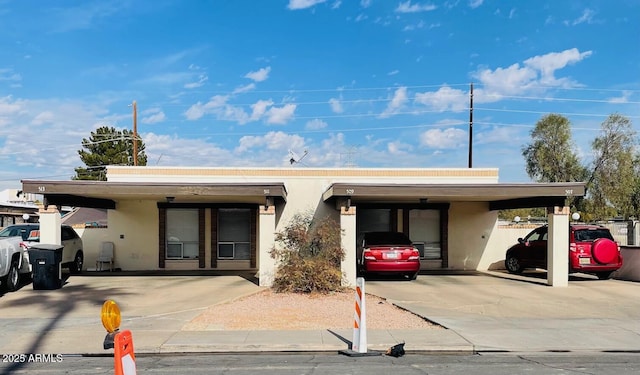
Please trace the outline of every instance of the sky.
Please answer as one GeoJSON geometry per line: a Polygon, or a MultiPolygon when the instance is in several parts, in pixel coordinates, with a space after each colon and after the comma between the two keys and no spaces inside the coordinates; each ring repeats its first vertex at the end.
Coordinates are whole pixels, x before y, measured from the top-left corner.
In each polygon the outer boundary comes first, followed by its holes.
{"type": "Polygon", "coordinates": [[[71,180],[75,167],[84,167],[78,155],[83,139],[102,126],[133,130],[133,101],[137,108],[137,131],[145,145],[149,166],[328,168],[465,168],[469,167],[470,95],[473,83],[472,167],[499,168],[500,182],[530,182],[522,152],[537,121],[548,113],[559,113],[570,119],[573,139],[582,163],[591,161],[591,144],[608,114],[619,113],[630,118],[636,130],[640,125],[640,0],[539,0],[535,1],[471,0],[420,1],[414,0],[96,0],[0,0],[0,189],[21,188],[21,180],[71,180]]]}

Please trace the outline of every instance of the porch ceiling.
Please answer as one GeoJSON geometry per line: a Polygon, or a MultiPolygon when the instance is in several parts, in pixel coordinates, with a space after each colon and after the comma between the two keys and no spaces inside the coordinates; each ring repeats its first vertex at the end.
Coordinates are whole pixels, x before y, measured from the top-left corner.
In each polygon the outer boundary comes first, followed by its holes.
{"type": "Polygon", "coordinates": [[[585,195],[585,182],[569,182],[567,183],[546,183],[510,184],[503,183],[485,184],[375,184],[335,183],[328,188],[323,195],[323,201],[334,199],[350,199],[351,204],[364,203],[400,203],[404,204],[433,203],[445,203],[462,201],[477,202],[488,202],[491,210],[532,207],[540,207],[563,206],[567,197],[581,197],[585,195]]]}
{"type": "Polygon", "coordinates": [[[22,191],[26,193],[43,194],[48,205],[67,205],[71,206],[114,209],[118,200],[154,200],[158,202],[191,203],[246,203],[265,204],[267,199],[280,199],[286,201],[287,194],[284,183],[169,183],[134,182],[77,181],[56,181],[22,180],[22,191]]]}

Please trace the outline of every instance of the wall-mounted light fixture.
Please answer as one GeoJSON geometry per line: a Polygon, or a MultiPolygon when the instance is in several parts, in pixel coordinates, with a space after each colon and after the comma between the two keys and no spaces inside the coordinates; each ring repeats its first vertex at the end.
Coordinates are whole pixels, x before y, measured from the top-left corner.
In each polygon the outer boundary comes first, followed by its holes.
{"type": "Polygon", "coordinates": [[[266,197],[265,198],[265,208],[267,208],[271,206],[274,206],[274,197],[268,196],[266,197]]]}
{"type": "Polygon", "coordinates": [[[172,203],[175,199],[175,197],[171,196],[167,196],[166,198],[166,202],[168,203],[172,203]]]}
{"type": "Polygon", "coordinates": [[[419,201],[420,204],[426,204],[428,202],[428,198],[420,198],[419,201]]]}

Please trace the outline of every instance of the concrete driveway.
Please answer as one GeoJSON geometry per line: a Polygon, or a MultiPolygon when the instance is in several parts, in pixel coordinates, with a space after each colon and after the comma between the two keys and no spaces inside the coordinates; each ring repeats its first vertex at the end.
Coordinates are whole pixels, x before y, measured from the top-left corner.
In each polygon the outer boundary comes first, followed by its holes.
{"type": "Polygon", "coordinates": [[[472,272],[458,274],[420,275],[416,281],[371,281],[366,283],[366,292],[383,297],[399,306],[425,317],[454,331],[474,345],[475,351],[509,351],[514,352],[547,351],[640,351],[640,283],[616,280],[600,280],[588,275],[571,275],[568,287],[552,287],[546,286],[546,272],[532,272],[517,276],[501,272],[472,272]]]}
{"type": "MultiPolygon", "coordinates": [[[[382,280],[365,282],[365,292],[383,297],[399,306],[444,326],[447,330],[413,330],[400,333],[410,348],[425,350],[534,352],[539,351],[603,351],[640,352],[640,283],[615,280],[601,280],[588,276],[572,276],[568,287],[556,288],[547,286],[545,272],[515,276],[498,272],[441,273],[421,276],[415,281],[382,280]]],[[[32,290],[30,283],[16,292],[0,295],[0,353],[112,353],[102,348],[105,332],[100,320],[100,310],[105,299],[114,299],[122,310],[122,327],[136,333],[136,352],[155,353],[177,351],[217,351],[251,350],[262,351],[335,350],[346,347],[344,342],[326,332],[286,331],[242,332],[183,332],[182,327],[209,307],[264,289],[247,279],[239,276],[165,275],[159,276],[147,275],[115,274],[111,276],[71,276],[62,289],[49,291],[32,290]]],[[[386,348],[389,342],[396,343],[394,332],[369,332],[370,340],[386,348]]],[[[350,337],[350,332],[342,332],[343,337],[350,337]]]]}
{"type": "Polygon", "coordinates": [[[118,275],[111,276],[101,273],[95,276],[86,275],[70,276],[61,290],[33,290],[31,284],[27,284],[17,291],[0,296],[0,353],[110,353],[102,348],[106,332],[101,323],[100,313],[104,300],[111,299],[117,302],[122,313],[122,328],[138,332],[135,345],[142,351],[158,352],[161,346],[184,325],[210,306],[250,294],[262,289],[251,281],[239,276],[223,276],[209,277],[186,275],[182,276],[118,275]]]}

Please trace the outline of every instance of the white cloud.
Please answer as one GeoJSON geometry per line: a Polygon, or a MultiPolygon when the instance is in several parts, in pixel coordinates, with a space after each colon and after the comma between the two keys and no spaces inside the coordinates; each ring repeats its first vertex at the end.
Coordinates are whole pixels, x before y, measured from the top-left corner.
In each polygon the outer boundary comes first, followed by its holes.
{"type": "Polygon", "coordinates": [[[360,13],[362,14],[360,14],[355,18],[355,22],[359,22],[367,19],[368,17],[367,15],[360,13]]]}
{"type": "Polygon", "coordinates": [[[232,94],[236,94],[245,93],[254,90],[256,87],[255,83],[249,83],[249,84],[242,86],[240,86],[233,90],[232,94]]]}
{"type": "Polygon", "coordinates": [[[287,8],[291,10],[295,10],[304,9],[312,7],[317,4],[323,3],[327,0],[289,0],[289,4],[288,2],[287,8]]]}
{"type": "Polygon", "coordinates": [[[241,125],[247,123],[250,119],[249,115],[240,107],[230,105],[226,105],[222,110],[215,112],[217,118],[220,120],[236,122],[241,125]]]}
{"type": "Polygon", "coordinates": [[[483,4],[483,0],[469,0],[469,7],[470,7],[474,9],[482,5],[483,4]]]}
{"type": "Polygon", "coordinates": [[[294,104],[287,104],[282,107],[272,107],[266,112],[267,120],[267,124],[285,124],[289,121],[294,117],[295,110],[297,106],[294,104]]]}
{"type": "Polygon", "coordinates": [[[421,20],[416,24],[412,24],[406,25],[403,29],[403,31],[410,31],[424,28],[426,24],[425,23],[425,22],[421,20]]]}
{"type": "Polygon", "coordinates": [[[184,114],[188,120],[197,120],[208,114],[212,114],[219,120],[236,122],[239,124],[244,124],[251,120],[250,116],[240,107],[231,105],[226,102],[231,98],[227,95],[216,95],[210,99],[210,101],[204,104],[199,102],[191,106],[184,114]]]}
{"type": "Polygon", "coordinates": [[[188,83],[184,85],[184,88],[189,89],[195,88],[203,86],[206,81],[208,80],[208,76],[205,74],[201,74],[196,82],[188,83]]]}
{"type": "Polygon", "coordinates": [[[341,5],[342,4],[341,0],[337,0],[332,4],[331,9],[338,9],[341,5]]]}
{"type": "Polygon", "coordinates": [[[206,114],[206,110],[204,105],[200,102],[198,102],[190,107],[190,108],[186,110],[184,114],[188,121],[189,120],[196,120],[201,118],[206,114]]]}
{"type": "Polygon", "coordinates": [[[519,129],[512,127],[501,126],[497,126],[488,130],[476,131],[473,137],[474,143],[478,145],[487,144],[499,144],[503,145],[512,144],[520,137],[522,133],[519,129]]]}
{"type": "Polygon", "coordinates": [[[516,8],[512,8],[509,13],[508,19],[513,19],[516,13],[516,8]]]}
{"type": "Polygon", "coordinates": [[[252,105],[251,104],[252,112],[251,119],[253,120],[257,120],[263,116],[267,110],[267,108],[273,105],[274,104],[272,100],[258,100],[257,102],[252,105]]]}
{"type": "Polygon", "coordinates": [[[397,75],[399,72],[399,70],[395,69],[397,70],[390,71],[389,73],[386,74],[390,76],[397,75]]]}
{"type": "Polygon", "coordinates": [[[543,55],[534,56],[524,61],[523,65],[516,63],[506,68],[486,69],[481,69],[472,74],[474,78],[480,81],[482,88],[474,91],[474,100],[479,103],[499,101],[503,96],[520,94],[533,90],[544,90],[551,87],[575,87],[580,85],[566,77],[556,78],[556,71],[583,60],[591,55],[591,51],[582,52],[574,48],[559,52],[554,52],[543,55]]]}
{"type": "Polygon", "coordinates": [[[6,81],[17,82],[22,80],[22,78],[20,74],[15,73],[10,69],[0,69],[0,81],[6,81]]]}
{"type": "Polygon", "coordinates": [[[449,128],[447,129],[431,129],[424,132],[420,135],[420,143],[425,146],[438,149],[450,149],[459,147],[463,145],[467,142],[468,132],[455,128],[449,128]]]}
{"type": "Polygon", "coordinates": [[[329,101],[330,107],[331,105],[331,110],[335,113],[340,113],[344,112],[344,110],[340,101],[340,99],[335,98],[331,98],[329,101]]]}
{"type": "Polygon", "coordinates": [[[269,150],[282,150],[283,155],[287,155],[289,149],[300,149],[304,148],[304,139],[298,135],[292,135],[280,131],[276,132],[272,131],[262,136],[243,136],[239,141],[239,145],[236,149],[237,152],[243,152],[258,148],[265,148],[269,150]]]}
{"type": "Polygon", "coordinates": [[[0,116],[16,114],[22,110],[25,103],[21,101],[16,100],[12,100],[11,96],[7,96],[0,99],[0,116]]]}
{"type": "Polygon", "coordinates": [[[627,90],[624,90],[621,96],[617,97],[613,97],[608,99],[608,103],[612,103],[616,104],[623,103],[628,103],[632,92],[627,90]]]}
{"type": "Polygon", "coordinates": [[[245,75],[245,78],[248,78],[256,82],[261,82],[266,80],[271,70],[271,66],[267,66],[269,67],[259,69],[259,70],[254,72],[250,72],[245,75]]]}
{"type": "Polygon", "coordinates": [[[222,95],[216,95],[210,99],[208,103],[202,104],[200,101],[190,107],[185,113],[186,118],[189,120],[196,120],[213,111],[226,105],[226,103],[230,96],[222,95]]]}
{"type": "Polygon", "coordinates": [[[372,0],[361,0],[360,3],[361,7],[366,8],[368,8],[371,4],[372,0]]]}
{"type": "Polygon", "coordinates": [[[417,3],[415,4],[411,4],[411,0],[407,0],[406,2],[401,2],[395,10],[395,12],[400,13],[415,13],[420,12],[431,11],[437,9],[436,5],[428,4],[421,4],[417,3]]]}
{"type": "Polygon", "coordinates": [[[55,117],[53,113],[50,111],[44,111],[35,116],[31,123],[34,125],[42,125],[47,123],[51,123],[53,122],[55,117]]]}
{"type": "Polygon", "coordinates": [[[454,111],[462,111],[467,109],[469,98],[467,93],[461,90],[452,88],[448,86],[443,86],[435,92],[431,92],[417,93],[414,100],[415,102],[432,108],[439,111],[445,111],[449,110],[454,111]]]}
{"type": "Polygon", "coordinates": [[[325,121],[318,119],[315,119],[308,121],[305,126],[305,129],[310,130],[318,130],[326,128],[328,125],[325,121]]]}
{"type": "Polygon", "coordinates": [[[560,52],[549,53],[545,55],[532,57],[524,61],[524,64],[539,71],[541,75],[540,82],[544,85],[554,85],[563,84],[567,81],[558,81],[554,76],[554,72],[557,70],[580,61],[592,54],[592,51],[580,52],[577,48],[573,48],[560,52]]]}
{"type": "Polygon", "coordinates": [[[166,120],[166,116],[164,112],[160,111],[161,112],[158,112],[142,118],[141,122],[147,124],[152,124],[162,122],[166,120]]]}
{"type": "Polygon", "coordinates": [[[395,156],[400,155],[405,155],[413,149],[411,145],[406,143],[403,143],[399,141],[395,141],[393,142],[389,142],[387,145],[387,150],[390,154],[395,156]]]}
{"type": "Polygon", "coordinates": [[[408,100],[407,93],[407,87],[399,87],[394,93],[393,97],[387,106],[387,107],[379,116],[383,118],[388,117],[396,113],[401,109],[402,109],[408,100]]]}
{"type": "Polygon", "coordinates": [[[535,84],[535,80],[537,77],[537,73],[532,67],[520,66],[517,62],[507,68],[497,68],[494,70],[486,69],[476,72],[474,75],[485,87],[484,91],[488,93],[507,94],[512,94],[521,92],[526,90],[535,84]]]}
{"type": "MultiPolygon", "coordinates": [[[[587,8],[588,9],[585,9],[580,17],[572,21],[571,24],[573,26],[584,23],[591,24],[593,21],[593,17],[596,13],[592,10],[587,8]]],[[[567,24],[567,22],[564,23],[567,24]]]]}

